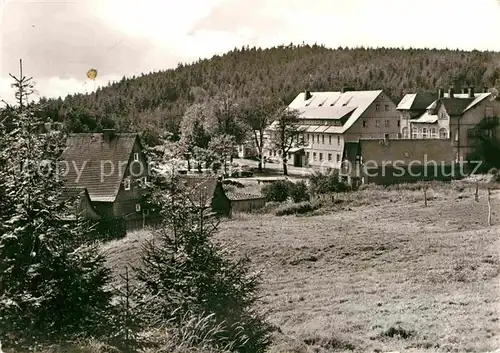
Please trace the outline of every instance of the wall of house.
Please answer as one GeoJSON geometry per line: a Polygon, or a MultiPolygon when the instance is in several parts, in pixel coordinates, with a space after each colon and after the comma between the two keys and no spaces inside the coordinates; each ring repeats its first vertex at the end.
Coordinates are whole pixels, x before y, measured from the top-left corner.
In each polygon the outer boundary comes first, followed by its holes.
{"type": "MultiPolygon", "coordinates": [[[[425,177],[432,179],[447,179],[451,178],[450,166],[454,161],[454,149],[451,141],[443,139],[404,139],[388,140],[388,144],[381,144],[380,140],[374,139],[372,140],[360,140],[360,148],[362,161],[361,176],[364,177],[364,183],[389,184],[421,180],[425,177]],[[426,163],[428,167],[423,168],[426,163]],[[434,165],[437,169],[432,169],[434,165]]],[[[458,171],[455,171],[454,177],[458,177],[458,171]]]]}
{"type": "Polygon", "coordinates": [[[361,138],[383,138],[385,134],[389,134],[389,138],[397,138],[400,131],[400,114],[395,103],[384,93],[382,92],[379,96],[367,109],[361,116],[344,135],[345,141],[350,141],[354,142],[361,138]]]}
{"type": "Polygon", "coordinates": [[[265,206],[266,200],[265,202],[265,198],[256,198],[256,199],[234,200],[230,200],[231,210],[232,215],[236,212],[248,212],[259,209],[265,206]]]}
{"type": "Polygon", "coordinates": [[[139,183],[137,180],[148,176],[148,166],[146,157],[142,150],[141,146],[138,140],[136,140],[124,176],[124,180],[128,178],[131,180],[130,185],[130,190],[125,190],[125,185],[122,183],[113,206],[114,216],[117,217],[125,217],[128,219],[142,219],[143,215],[142,205],[142,196],[145,190],[139,183]],[[134,153],[138,153],[139,161],[134,161],[134,153]],[[135,208],[137,204],[141,205],[139,210],[135,208]]]}
{"type": "Polygon", "coordinates": [[[306,163],[311,166],[319,166],[323,165],[332,168],[338,168],[343,154],[344,138],[343,134],[321,133],[313,133],[306,134],[309,135],[309,145],[304,149],[305,153],[306,163]]]}
{"type": "Polygon", "coordinates": [[[87,193],[83,193],[85,194],[81,196],[79,200],[78,211],[82,217],[84,217],[91,220],[96,220],[100,218],[100,217],[96,212],[94,209],[87,193]]]}
{"type": "MultiPolygon", "coordinates": [[[[466,160],[469,153],[473,152],[475,140],[468,137],[468,130],[473,128],[481,122],[487,115],[486,109],[490,107],[493,111],[493,116],[500,116],[500,100],[496,99],[492,101],[487,98],[481,102],[476,106],[465,113],[460,119],[452,118],[450,128],[452,135],[452,140],[459,158],[466,160]]],[[[500,136],[500,126],[496,126],[496,136],[500,136]]]]}

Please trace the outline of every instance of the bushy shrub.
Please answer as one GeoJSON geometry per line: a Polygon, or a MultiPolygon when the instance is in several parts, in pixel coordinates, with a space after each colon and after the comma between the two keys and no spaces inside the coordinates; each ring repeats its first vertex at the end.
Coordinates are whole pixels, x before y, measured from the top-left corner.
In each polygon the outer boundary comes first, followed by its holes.
{"type": "Polygon", "coordinates": [[[493,176],[492,180],[496,182],[500,182],[500,170],[496,168],[491,168],[487,173],[493,176]]]}
{"type": "Polygon", "coordinates": [[[326,194],[336,192],[345,192],[351,190],[351,187],[347,184],[339,180],[339,174],[336,172],[332,172],[328,174],[316,173],[310,176],[309,180],[310,182],[310,191],[312,195],[326,194]]]}
{"type": "Polygon", "coordinates": [[[263,187],[262,193],[268,202],[284,202],[291,198],[295,202],[309,201],[309,194],[307,186],[304,181],[300,181],[296,183],[286,180],[284,181],[278,181],[270,184],[263,187]]]}
{"type": "Polygon", "coordinates": [[[294,184],[289,181],[282,181],[280,180],[267,185],[262,188],[262,194],[268,202],[282,202],[287,201],[290,195],[291,184],[294,184]]]}
{"type": "Polygon", "coordinates": [[[307,185],[304,181],[300,181],[296,183],[292,183],[292,185],[290,185],[290,191],[289,189],[290,196],[294,202],[298,203],[299,202],[305,201],[309,201],[310,198],[307,185]]]}
{"type": "Polygon", "coordinates": [[[295,214],[302,214],[306,213],[311,212],[319,208],[319,204],[315,203],[314,204],[308,201],[303,201],[305,202],[296,203],[292,203],[283,205],[276,209],[275,214],[278,216],[290,215],[295,214]]]}

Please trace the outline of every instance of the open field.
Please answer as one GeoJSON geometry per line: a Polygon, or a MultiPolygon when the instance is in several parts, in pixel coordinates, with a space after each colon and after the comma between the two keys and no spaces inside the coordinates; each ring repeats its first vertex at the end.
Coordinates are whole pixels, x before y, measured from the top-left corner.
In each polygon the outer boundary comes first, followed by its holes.
{"type": "MultiPolygon", "coordinates": [[[[262,270],[263,288],[262,310],[268,310],[270,320],[282,329],[273,348],[273,352],[341,352],[345,351],[384,352],[392,351],[419,352],[486,352],[500,348],[500,194],[497,189],[492,196],[493,226],[487,226],[486,190],[480,189],[479,203],[474,201],[473,188],[466,187],[461,192],[451,187],[429,190],[429,205],[424,208],[422,191],[396,190],[366,190],[342,196],[352,201],[314,216],[303,216],[241,215],[232,220],[223,222],[216,240],[229,247],[237,254],[250,256],[257,271],[262,270]]],[[[119,271],[128,262],[136,262],[140,243],[151,234],[138,231],[124,239],[103,245],[109,253],[109,264],[119,271]]]]}

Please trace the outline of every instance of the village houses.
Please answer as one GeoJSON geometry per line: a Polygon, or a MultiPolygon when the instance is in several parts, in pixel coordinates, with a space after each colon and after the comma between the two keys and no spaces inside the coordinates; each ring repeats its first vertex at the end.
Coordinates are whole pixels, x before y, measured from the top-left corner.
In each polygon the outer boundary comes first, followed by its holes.
{"type": "Polygon", "coordinates": [[[500,110],[500,100],[490,92],[475,93],[473,87],[464,88],[461,93],[455,93],[451,86],[446,93],[440,88],[434,96],[429,93],[415,93],[405,95],[396,108],[401,112],[401,138],[417,140],[424,139],[441,139],[450,140],[450,144],[453,149],[455,160],[468,160],[473,154],[479,137],[484,136],[488,137],[500,136],[499,122],[500,110]]]}
{"type": "MultiPolygon", "coordinates": [[[[363,91],[358,91],[350,87],[344,87],[340,92],[314,92],[306,91],[299,93],[295,99],[289,104],[288,108],[297,110],[300,114],[299,121],[303,145],[291,150],[288,159],[288,163],[297,166],[309,166],[315,168],[323,166],[338,169],[344,159],[346,143],[356,142],[361,138],[397,138],[400,131],[400,117],[395,104],[383,90],[363,91]]],[[[279,157],[279,152],[275,151],[268,142],[264,154],[268,158],[279,157]]]]}

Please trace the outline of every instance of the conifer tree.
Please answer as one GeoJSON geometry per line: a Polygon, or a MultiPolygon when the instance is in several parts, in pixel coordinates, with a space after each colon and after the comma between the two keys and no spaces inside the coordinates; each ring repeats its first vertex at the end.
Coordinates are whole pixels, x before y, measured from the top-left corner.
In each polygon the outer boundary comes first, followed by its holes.
{"type": "Polygon", "coordinates": [[[111,272],[104,266],[105,260],[94,245],[86,243],[89,235],[80,218],[61,196],[63,184],[61,157],[66,141],[63,131],[42,132],[43,122],[39,119],[37,104],[30,103],[26,94],[32,87],[31,79],[26,79],[21,73],[19,78],[13,76],[17,90],[18,106],[5,108],[10,112],[8,122],[0,123],[0,231],[0,335],[4,345],[29,346],[96,334],[101,330],[110,304],[111,294],[107,287],[111,272]],[[11,337],[10,342],[5,342],[5,337],[11,337]]]}
{"type": "Polygon", "coordinates": [[[159,213],[162,221],[154,233],[153,240],[146,242],[142,250],[140,268],[136,269],[138,280],[146,291],[145,295],[149,298],[150,311],[155,313],[157,322],[169,322],[181,326],[186,315],[213,315],[215,324],[224,326],[224,333],[217,333],[217,342],[226,348],[241,352],[263,352],[270,343],[271,326],[253,309],[258,297],[259,285],[259,275],[251,272],[248,263],[248,259],[232,260],[228,253],[213,242],[212,237],[217,232],[218,220],[213,216],[202,195],[197,195],[185,187],[179,177],[172,173],[167,175],[153,175],[151,188],[147,197],[149,205],[159,213]]]}

